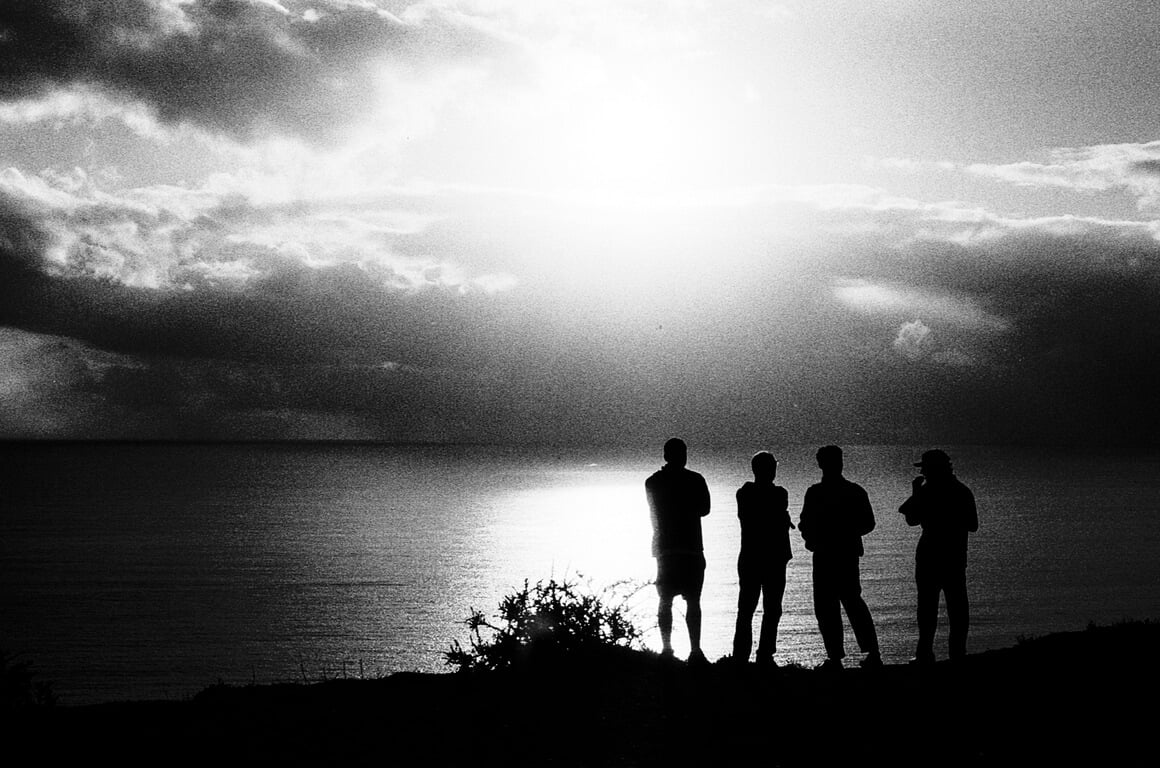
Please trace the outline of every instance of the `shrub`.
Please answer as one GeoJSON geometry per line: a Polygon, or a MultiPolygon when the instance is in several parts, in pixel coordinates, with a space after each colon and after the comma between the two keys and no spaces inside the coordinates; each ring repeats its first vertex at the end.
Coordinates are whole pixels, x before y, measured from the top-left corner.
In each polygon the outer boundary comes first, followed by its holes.
{"type": "Polygon", "coordinates": [[[523,587],[502,599],[494,623],[474,608],[464,622],[470,631],[469,648],[463,648],[456,640],[444,655],[445,663],[460,670],[508,668],[532,657],[541,657],[584,650],[617,647],[638,648],[642,634],[630,619],[627,602],[639,588],[619,598],[616,592],[627,584],[623,582],[595,594],[570,581],[551,579],[531,586],[526,579],[523,587]]]}

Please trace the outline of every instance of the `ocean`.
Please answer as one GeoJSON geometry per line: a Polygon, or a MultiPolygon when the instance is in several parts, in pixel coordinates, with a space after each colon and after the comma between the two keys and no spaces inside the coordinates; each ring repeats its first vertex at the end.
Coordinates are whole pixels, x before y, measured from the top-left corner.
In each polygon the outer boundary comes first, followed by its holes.
{"type": "MultiPolygon", "coordinates": [[[[528,580],[567,579],[626,604],[651,649],[659,648],[644,478],[661,465],[660,449],[332,444],[164,444],[8,443],[0,447],[0,649],[32,665],[66,705],[141,699],[183,699],[216,682],[239,684],[379,676],[399,671],[450,672],[442,657],[453,641],[468,642],[465,620],[473,607],[492,615],[501,598],[528,580]]],[[[985,446],[941,446],[952,455],[958,476],[975,492],[982,526],[971,538],[968,578],[972,605],[971,652],[1009,646],[1022,637],[1160,615],[1160,454],[985,446]]],[[[906,526],[896,509],[909,493],[913,463],[927,446],[845,446],[845,475],[867,489],[878,519],[862,562],[864,595],[875,619],[886,663],[900,663],[914,654],[913,553],[919,530],[906,526]]],[[[707,563],[703,646],[711,661],[729,653],[736,614],[738,528],[734,492],[749,476],[749,457],[758,448],[774,451],[795,522],[804,492],[818,477],[812,445],[700,447],[691,439],[689,466],[706,476],[714,503],[704,525],[707,563]]],[[[809,556],[795,532],[778,645],[778,662],[813,666],[824,659],[811,605],[809,556]]],[[[677,599],[674,638],[678,658],[687,654],[682,602],[677,599]]],[[[945,656],[945,616],[935,650],[945,656]]],[[[847,649],[854,660],[860,656],[847,628],[847,649]]]]}

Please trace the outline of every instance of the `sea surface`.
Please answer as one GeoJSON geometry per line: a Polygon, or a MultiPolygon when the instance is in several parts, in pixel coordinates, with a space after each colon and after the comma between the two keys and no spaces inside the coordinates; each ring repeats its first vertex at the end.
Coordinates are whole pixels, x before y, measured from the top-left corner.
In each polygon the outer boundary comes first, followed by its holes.
{"type": "MultiPolygon", "coordinates": [[[[349,444],[140,444],[8,443],[0,446],[0,649],[30,663],[66,705],[140,699],[183,699],[216,682],[238,684],[384,675],[398,671],[449,671],[442,656],[454,640],[467,645],[466,617],[474,607],[492,615],[501,598],[528,580],[569,579],[626,605],[645,633],[645,645],[658,650],[649,523],[642,481],[661,464],[659,449],[446,447],[349,444]]],[[[984,446],[942,446],[953,456],[957,474],[976,494],[982,527],[971,539],[969,586],[972,602],[971,652],[1013,645],[1019,637],[1160,616],[1160,455],[984,446]]],[[[862,562],[864,595],[874,615],[887,664],[906,661],[915,649],[913,554],[918,533],[898,515],[923,446],[846,446],[846,476],[866,487],[878,517],[862,562]]],[[[700,447],[691,441],[689,467],[706,475],[714,504],[704,523],[707,562],[703,644],[710,660],[729,654],[735,618],[739,533],[734,492],[749,476],[749,457],[757,448],[774,451],[796,522],[805,489],[819,478],[811,445],[700,447]]],[[[809,556],[795,532],[779,639],[778,662],[815,665],[824,658],[811,606],[809,556]]],[[[679,598],[673,638],[679,658],[688,650],[679,598]]],[[[854,661],[861,656],[847,628],[847,649],[854,661]]],[[[935,650],[945,654],[945,617],[935,650]]]]}

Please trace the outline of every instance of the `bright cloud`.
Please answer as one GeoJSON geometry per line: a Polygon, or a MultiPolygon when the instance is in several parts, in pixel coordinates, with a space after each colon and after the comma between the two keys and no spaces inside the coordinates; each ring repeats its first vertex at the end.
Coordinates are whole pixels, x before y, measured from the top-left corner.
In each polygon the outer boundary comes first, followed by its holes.
{"type": "Polygon", "coordinates": [[[1007,321],[984,310],[969,298],[962,298],[918,288],[859,280],[841,280],[834,288],[835,297],[855,311],[867,313],[918,314],[938,318],[942,321],[984,330],[1001,331],[1008,329],[1007,321]]]}
{"type": "Polygon", "coordinates": [[[931,344],[931,331],[920,319],[901,324],[892,344],[893,348],[905,357],[913,359],[921,357],[926,354],[931,344]]]}
{"type": "Polygon", "coordinates": [[[964,169],[969,173],[1018,185],[1056,188],[1087,193],[1111,190],[1124,190],[1136,197],[1142,209],[1153,211],[1160,202],[1160,178],[1155,171],[1160,160],[1160,141],[1138,144],[1124,144],[1104,145],[1075,149],[1061,149],[1051,152],[1047,162],[1024,161],[1000,165],[972,164],[964,169]]]}
{"type": "Polygon", "coordinates": [[[412,210],[390,210],[390,199],[380,199],[380,206],[345,206],[340,202],[281,201],[271,206],[254,205],[218,178],[210,188],[190,189],[171,187],[107,191],[79,169],[67,174],[44,173],[31,177],[11,168],[0,172],[0,199],[9,201],[43,237],[39,266],[53,275],[111,280],[127,286],[151,288],[189,288],[207,284],[244,285],[294,265],[317,269],[349,264],[379,277],[384,287],[402,291],[435,286],[465,291],[476,285],[491,293],[515,284],[512,275],[479,274],[439,258],[402,255],[395,251],[396,240],[421,232],[435,218],[412,210]]]}

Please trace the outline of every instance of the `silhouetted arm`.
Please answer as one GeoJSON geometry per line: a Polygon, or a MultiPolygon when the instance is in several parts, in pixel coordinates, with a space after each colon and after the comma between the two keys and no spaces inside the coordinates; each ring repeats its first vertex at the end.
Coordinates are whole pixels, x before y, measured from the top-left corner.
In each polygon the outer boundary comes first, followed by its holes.
{"type": "Polygon", "coordinates": [[[774,499],[775,511],[780,512],[785,512],[788,516],[788,493],[785,488],[779,486],[775,486],[774,491],[774,499]]]}
{"type": "Polygon", "coordinates": [[[968,532],[978,532],[979,524],[976,502],[973,493],[963,485],[964,493],[964,523],[968,532]]]}
{"type": "Polygon", "coordinates": [[[794,529],[795,527],[790,516],[788,509],[788,492],[785,488],[778,486],[775,491],[776,497],[776,510],[783,515],[786,526],[790,529],[794,529]]]}
{"type": "Polygon", "coordinates": [[[871,504],[869,500],[868,495],[864,489],[858,486],[858,518],[859,523],[858,530],[859,535],[866,535],[874,530],[876,523],[871,504]]]}
{"type": "Polygon", "coordinates": [[[701,517],[707,516],[710,512],[710,493],[706,482],[702,476],[699,476],[699,483],[698,494],[695,500],[694,508],[701,517]]]}
{"type": "Polygon", "coordinates": [[[814,542],[813,538],[814,530],[814,518],[817,513],[815,508],[816,502],[814,498],[816,492],[812,486],[806,492],[803,499],[802,511],[799,517],[799,521],[798,528],[807,550],[813,551],[814,542]]]}
{"type": "Polygon", "coordinates": [[[900,506],[899,510],[905,517],[906,522],[910,526],[921,525],[925,506],[922,498],[923,478],[915,478],[912,482],[912,495],[900,506]]]}
{"type": "Polygon", "coordinates": [[[652,528],[652,533],[651,552],[654,557],[659,554],[659,520],[657,502],[655,496],[654,489],[646,482],[645,486],[646,496],[650,513],[650,520],[652,528]]]}

